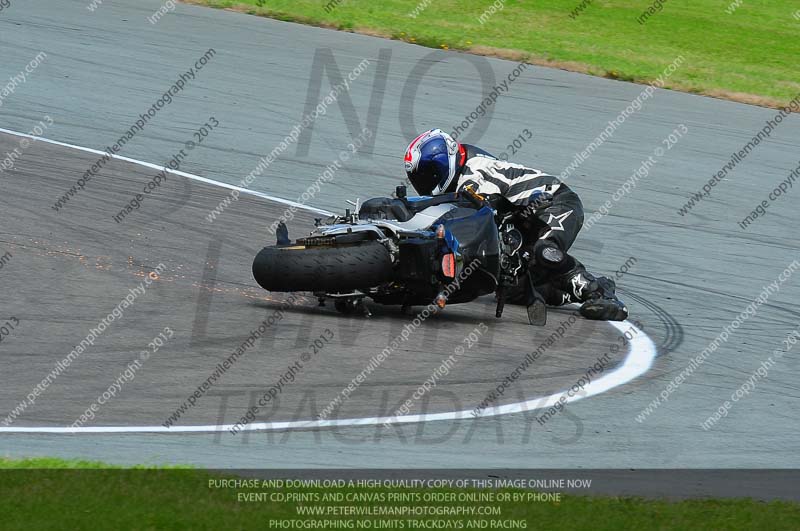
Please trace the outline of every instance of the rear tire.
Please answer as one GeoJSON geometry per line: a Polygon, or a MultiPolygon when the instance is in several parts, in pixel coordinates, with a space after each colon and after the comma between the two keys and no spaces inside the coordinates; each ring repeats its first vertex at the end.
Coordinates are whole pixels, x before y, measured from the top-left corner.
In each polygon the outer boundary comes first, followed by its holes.
{"type": "Polygon", "coordinates": [[[253,264],[253,276],[260,286],[268,291],[283,292],[308,291],[312,292],[345,293],[358,289],[366,289],[377,286],[392,279],[393,275],[392,262],[388,251],[381,243],[370,241],[351,246],[317,247],[308,247],[301,245],[263,248],[256,257],[253,264]]]}

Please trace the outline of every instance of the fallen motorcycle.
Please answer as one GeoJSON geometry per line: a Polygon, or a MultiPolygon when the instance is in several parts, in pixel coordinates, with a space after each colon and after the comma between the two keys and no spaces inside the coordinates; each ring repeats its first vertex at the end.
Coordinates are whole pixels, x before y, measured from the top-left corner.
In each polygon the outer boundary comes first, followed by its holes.
{"type": "Polygon", "coordinates": [[[405,313],[413,306],[433,304],[441,310],[447,305],[472,301],[481,296],[496,293],[496,317],[501,318],[508,293],[522,294],[531,324],[542,325],[546,322],[546,306],[526,271],[531,257],[523,250],[523,237],[513,214],[497,207],[470,188],[464,191],[432,197],[407,197],[405,187],[399,186],[394,198],[375,198],[362,203],[350,202],[354,210],[347,209],[343,216],[333,216],[327,220],[317,219],[310,235],[290,242],[285,224],[278,225],[278,244],[263,248],[254,259],[253,276],[260,286],[271,292],[313,292],[322,306],[330,298],[339,312],[371,314],[363,301],[367,297],[382,305],[400,305],[405,313]]]}

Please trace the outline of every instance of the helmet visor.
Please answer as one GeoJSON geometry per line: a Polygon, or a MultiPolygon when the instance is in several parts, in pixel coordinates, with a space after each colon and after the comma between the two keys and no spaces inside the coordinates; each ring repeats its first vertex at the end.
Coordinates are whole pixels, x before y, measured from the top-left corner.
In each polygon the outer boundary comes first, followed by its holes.
{"type": "Polygon", "coordinates": [[[429,195],[433,194],[437,187],[443,185],[449,176],[449,164],[446,155],[438,155],[429,160],[420,161],[418,168],[410,179],[416,191],[422,195],[429,195]]]}

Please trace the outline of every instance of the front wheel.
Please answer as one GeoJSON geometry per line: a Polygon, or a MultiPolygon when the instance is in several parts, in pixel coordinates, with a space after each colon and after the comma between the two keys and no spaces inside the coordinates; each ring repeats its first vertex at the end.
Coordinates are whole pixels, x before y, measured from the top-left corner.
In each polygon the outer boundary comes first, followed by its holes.
{"type": "Polygon", "coordinates": [[[302,245],[264,247],[257,255],[253,264],[253,275],[258,284],[267,291],[286,292],[302,291],[334,293],[346,293],[358,289],[365,290],[389,281],[393,278],[392,262],[388,250],[381,243],[369,241],[354,245],[336,246],[317,246],[309,247],[302,245]]]}

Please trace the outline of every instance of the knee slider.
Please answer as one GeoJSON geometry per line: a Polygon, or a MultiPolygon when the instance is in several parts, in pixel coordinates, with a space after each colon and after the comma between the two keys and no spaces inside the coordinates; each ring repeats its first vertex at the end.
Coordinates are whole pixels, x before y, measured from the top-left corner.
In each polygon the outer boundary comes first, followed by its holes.
{"type": "Polygon", "coordinates": [[[545,269],[559,270],[563,269],[567,261],[567,254],[551,242],[540,240],[534,246],[534,256],[537,264],[545,269]]]}

